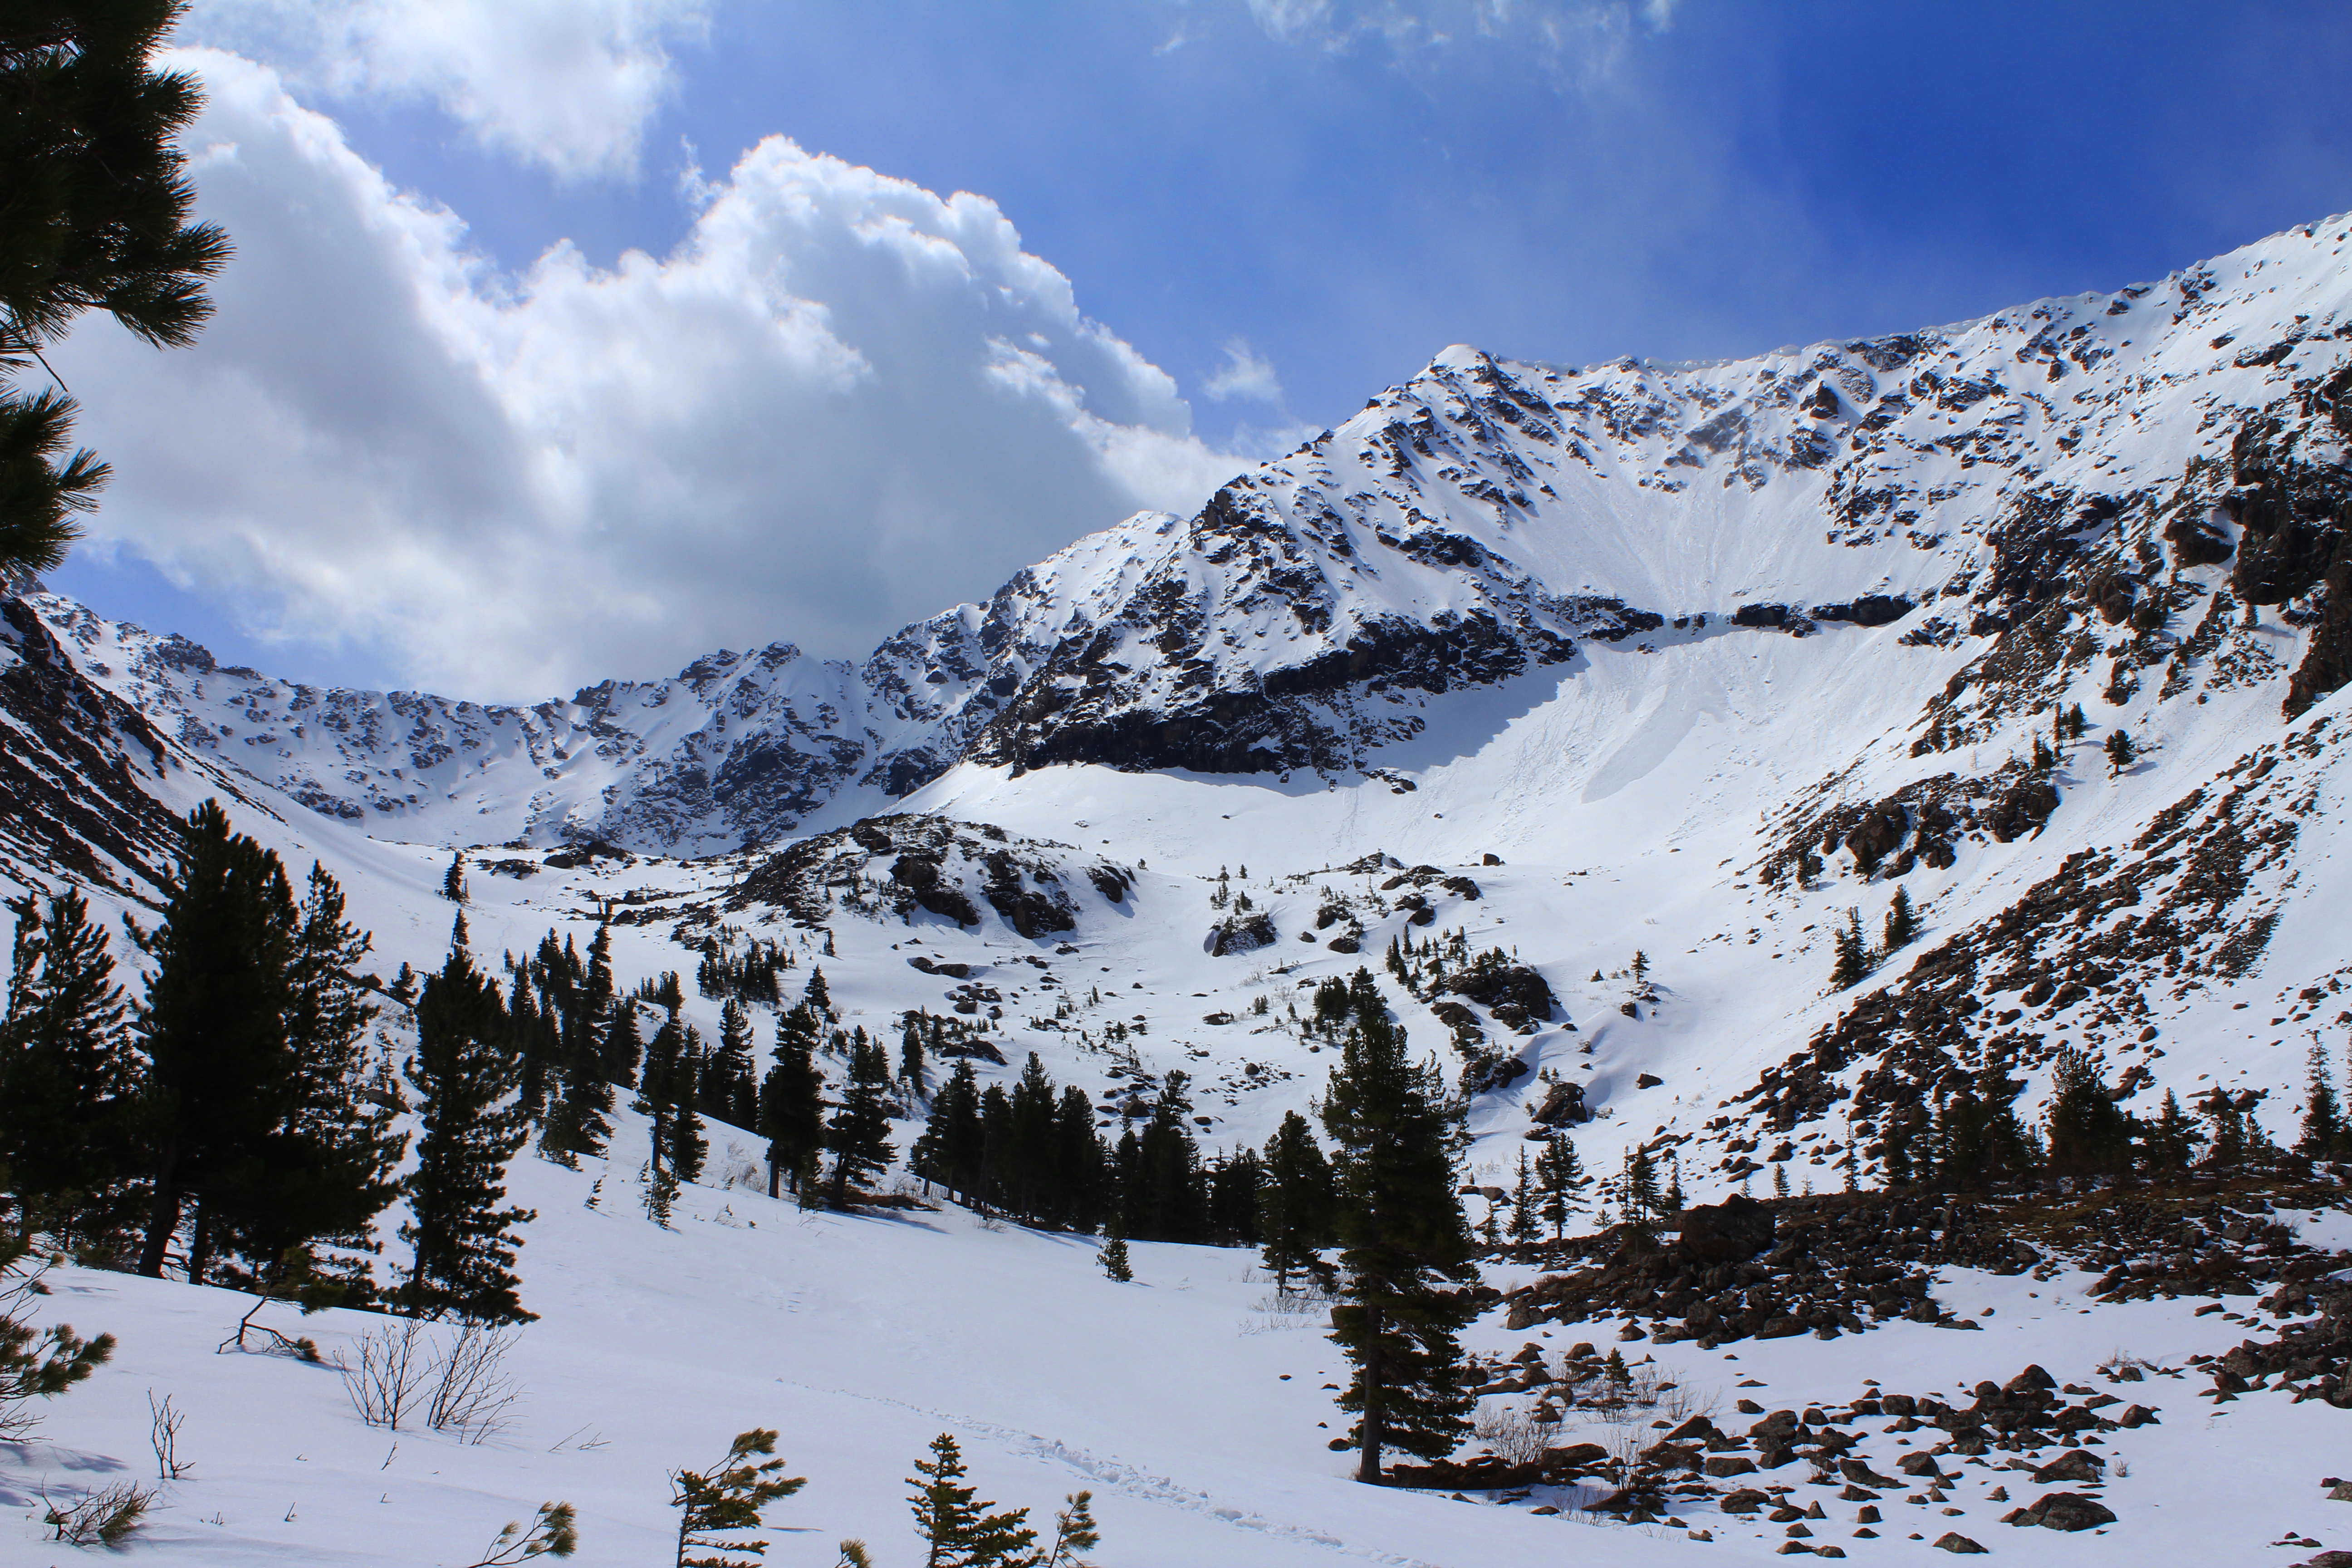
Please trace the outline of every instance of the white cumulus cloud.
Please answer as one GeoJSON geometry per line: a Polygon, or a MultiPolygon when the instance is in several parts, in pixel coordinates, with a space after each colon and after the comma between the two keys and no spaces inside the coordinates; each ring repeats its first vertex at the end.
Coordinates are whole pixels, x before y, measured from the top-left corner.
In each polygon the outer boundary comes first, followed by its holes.
{"type": "Polygon", "coordinates": [[[1275,367],[1243,339],[1234,338],[1222,344],[1225,361],[1202,383],[1202,391],[1217,401],[1239,399],[1279,405],[1283,393],[1275,367]]]}
{"type": "Polygon", "coordinates": [[[232,605],[258,634],[381,646],[415,682],[470,696],[538,697],[602,676],[662,673],[712,647],[789,638],[819,652],[856,655],[901,624],[988,592],[1017,567],[1141,507],[1189,510],[1244,463],[1196,439],[1172,379],[1078,310],[1070,280],[1034,254],[993,202],[965,193],[947,197],[771,137],[702,189],[692,229],[667,256],[630,252],[607,269],[559,244],[520,275],[500,274],[467,247],[461,217],[394,187],[269,68],[217,50],[175,56],[202,76],[209,102],[188,139],[201,215],[226,226],[238,250],[214,289],[221,310],[194,349],[158,354],[117,331],[84,331],[63,346],[59,368],[86,405],[79,434],[118,468],[92,531],[232,605]]]}
{"type": "Polygon", "coordinates": [[[273,62],[305,89],[332,97],[433,100],[488,148],[544,167],[565,180],[635,174],[646,128],[676,85],[668,47],[707,36],[708,0],[199,0],[182,31],[188,41],[230,47],[273,62]]]}

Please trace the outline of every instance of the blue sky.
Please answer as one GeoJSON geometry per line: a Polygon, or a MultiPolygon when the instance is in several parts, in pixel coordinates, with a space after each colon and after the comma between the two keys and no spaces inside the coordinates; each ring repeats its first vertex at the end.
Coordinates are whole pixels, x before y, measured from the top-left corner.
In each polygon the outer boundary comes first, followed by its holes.
{"type": "Polygon", "coordinates": [[[513,0],[539,30],[447,27],[423,2],[229,0],[198,10],[190,38],[234,51],[196,175],[268,289],[224,284],[223,319],[184,368],[92,345],[87,436],[125,475],[89,550],[54,581],[101,610],[176,628],[283,674],[534,696],[604,674],[653,675],[706,647],[786,638],[854,656],[906,618],[985,594],[1012,569],[1137,504],[1183,510],[1224,470],[1344,417],[1437,352],[1467,341],[1497,354],[1580,364],[1625,353],[1663,360],[1919,327],[2160,274],[2291,224],[2352,208],[2352,6],[1129,3],[698,5],[695,0],[513,0]],[[742,267],[709,287],[770,300],[815,334],[777,351],[795,370],[670,359],[686,268],[730,221],[757,230],[742,267]],[[1018,247],[983,244],[923,195],[970,192],[1018,230],[1018,247]],[[1007,341],[985,313],[982,281],[1036,285],[1039,316],[1007,341]],[[1040,346],[1019,411],[974,412],[1008,384],[982,360],[1040,346]],[[688,439],[658,405],[724,387],[716,437],[688,439]],[[913,251],[870,244],[882,206],[950,237],[913,251]],[[759,177],[730,175],[746,148],[787,136],[824,164],[787,159],[759,177]],[[562,300],[532,269],[567,240],[593,286],[562,300]],[[970,299],[909,273],[960,246],[970,299]],[[206,469],[257,430],[262,454],[236,476],[206,469]],[[434,292],[407,337],[384,324],[416,288],[434,292]],[[347,232],[317,221],[334,192],[359,191],[347,232]],[[662,276],[632,291],[625,253],[646,251],[662,276]],[[195,408],[211,438],[176,440],[195,408]],[[263,158],[265,135],[284,135],[285,160],[263,158]]]}

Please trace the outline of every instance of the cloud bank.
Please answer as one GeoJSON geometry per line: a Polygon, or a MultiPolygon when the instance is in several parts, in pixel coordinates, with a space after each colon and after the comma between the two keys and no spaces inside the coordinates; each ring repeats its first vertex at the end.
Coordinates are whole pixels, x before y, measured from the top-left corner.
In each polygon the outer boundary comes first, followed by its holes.
{"type": "Polygon", "coordinates": [[[696,221],[667,256],[628,252],[608,271],[558,244],[520,275],[500,274],[467,247],[460,216],[393,187],[270,68],[221,50],[186,49],[173,60],[203,77],[208,108],[188,139],[202,216],[225,226],[239,248],[215,291],[221,310],[195,350],[160,355],[101,327],[67,342],[58,366],[86,405],[80,436],[119,468],[92,534],[136,549],[184,584],[235,604],[261,634],[381,645],[416,683],[476,697],[540,697],[604,676],[662,673],[710,648],[788,637],[817,652],[856,655],[903,623],[987,592],[1019,566],[1142,507],[1188,510],[1245,463],[1196,439],[1172,379],[1078,310],[1072,287],[985,197],[934,193],[770,137],[696,193],[696,221]]]}
{"type": "Polygon", "coordinates": [[[645,131],[677,86],[668,46],[704,38],[709,26],[708,0],[199,0],[181,31],[184,39],[272,61],[299,87],[334,99],[433,101],[485,147],[572,181],[636,174],[645,131]]]}

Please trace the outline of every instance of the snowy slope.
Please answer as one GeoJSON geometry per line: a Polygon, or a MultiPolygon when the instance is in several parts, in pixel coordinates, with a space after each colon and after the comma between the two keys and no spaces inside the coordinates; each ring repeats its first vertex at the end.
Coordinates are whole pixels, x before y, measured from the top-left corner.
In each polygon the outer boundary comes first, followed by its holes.
{"type": "MultiPolygon", "coordinates": [[[[692,965],[706,938],[777,940],[793,954],[788,992],[821,963],[846,1025],[888,1034],[909,1008],[961,1013],[1016,1072],[1029,1051],[1118,1120],[1181,1068],[1210,1150],[1259,1142],[1322,1088],[1326,1053],[1295,1021],[1316,981],[1371,966],[1415,1043],[1454,1068],[1462,1017],[1517,1071],[1472,1076],[1473,1175],[1507,1182],[1552,1080],[1577,1085],[1593,1120],[1570,1125],[1588,1168],[1608,1172],[1634,1143],[1674,1153],[1694,1200],[1769,1180],[1832,1189],[1850,1138],[1869,1178],[1879,1105],[1997,1057],[2035,1115],[2062,1044],[2092,1049],[2135,1111],[2226,1085],[2281,1139],[2299,1115],[2305,1047],[2345,1044],[2343,737],[2352,671],[2352,274],[2340,218],[2122,293],[2048,302],[1936,331],[1706,366],[1542,367],[1454,350],[1300,452],[1239,478],[1193,520],[1148,516],[1090,537],[849,666],[776,647],[524,709],[297,688],[47,596],[0,676],[10,747],[9,881],[93,880],[110,915],[134,903],[163,845],[158,815],[225,792],[240,824],[298,865],[318,857],[343,879],[384,968],[437,963],[454,910],[437,893],[453,846],[468,846],[473,942],[488,956],[613,924],[623,983],[692,965]],[[1389,942],[1455,938],[1531,969],[1559,1003],[1524,1034],[1486,1001],[1406,988],[1379,969],[1389,942]],[[1927,930],[1852,991],[1830,990],[1832,930],[1854,909],[1872,933],[1899,886],[1927,930]],[[1218,874],[1274,936],[1237,942],[1218,874]],[[66,809],[83,773],[103,833],[66,809]]],[[[990,1494],[1043,1504],[1096,1484],[1120,1563],[1646,1561],[1681,1541],[1350,1487],[1321,1444],[1327,1344],[1260,1311],[1238,1255],[1139,1246],[1137,1290],[1101,1282],[1085,1244],[936,1217],[806,1220],[740,1190],[694,1190],[680,1234],[654,1231],[625,1196],[583,1212],[585,1177],[524,1162],[534,1400],[527,1441],[446,1454],[394,1489],[320,1373],[205,1352],[233,1315],[223,1298],[101,1275],[72,1281],[131,1345],[122,1371],[58,1407],[56,1455],[0,1467],[0,1486],[137,1448],[138,1390],[166,1375],[233,1438],[158,1539],[218,1561],[446,1561],[542,1496],[595,1497],[586,1562],[641,1560],[660,1526],[659,1473],[756,1420],[777,1424],[811,1490],[782,1512],[820,1533],[897,1541],[896,1477],[940,1426],[971,1435],[990,1494]],[[285,1401],[286,1456],[242,1396],[265,1384],[285,1401]],[[583,1420],[610,1447],[548,1447],[583,1420]]],[[[1889,1363],[1933,1387],[2011,1376],[2028,1359],[2075,1379],[2119,1346],[2168,1363],[2231,1338],[2182,1304],[2063,1306],[2082,1286],[1946,1272],[1950,1303],[1998,1309],[1979,1335],[1895,1323],[1844,1342],[1740,1344],[1738,1368],[1798,1398],[1843,1397],[1889,1363]]],[[[2133,1435],[2109,1536],[2000,1531],[1988,1545],[2038,1561],[2099,1562],[2173,1532],[2206,1561],[2266,1555],[2224,1510],[2171,1517],[2218,1421],[2276,1457],[2321,1442],[2331,1410],[2189,1406],[2133,1435]]],[[[2314,1530],[2307,1483],[2263,1468],[2246,1512],[2314,1530]]],[[[1778,1542],[1720,1521],[1717,1552],[1759,1556],[1778,1542]]],[[[1917,1561],[1927,1512],[1872,1550],[1917,1561]]],[[[831,1561],[796,1536],[777,1560],[831,1561]]]]}

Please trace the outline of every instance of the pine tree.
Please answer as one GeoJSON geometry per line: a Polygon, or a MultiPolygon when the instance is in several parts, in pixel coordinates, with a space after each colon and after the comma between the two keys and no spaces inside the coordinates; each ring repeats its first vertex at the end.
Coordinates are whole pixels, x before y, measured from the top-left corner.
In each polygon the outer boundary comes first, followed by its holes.
{"type": "Polygon", "coordinates": [[[2071,1047],[2059,1052],[2053,1074],[2053,1093],[2046,1112],[2048,1165],[2053,1175],[2075,1176],[2115,1173],[2130,1169],[2133,1120],[2117,1107],[2095,1064],[2083,1050],[2071,1047]]]}
{"type": "Polygon", "coordinates": [[[68,1247],[101,1244],[136,1218],[135,1159],[137,1062],[127,1042],[127,1007],[102,931],[89,922],[87,904],[78,889],[46,898],[32,893],[9,902],[16,921],[7,1010],[0,1021],[0,1163],[12,1173],[14,1194],[68,1247]]]}
{"type": "Polygon", "coordinates": [[[533,1211],[505,1205],[505,1167],[528,1135],[527,1121],[510,1100],[520,1075],[508,1039],[508,1024],[498,987],[479,973],[467,947],[460,913],[444,967],[427,979],[416,1007],[417,1048],[407,1063],[421,1126],[417,1166],[404,1182],[413,1216],[399,1233],[414,1248],[414,1262],[401,1290],[404,1303],[420,1316],[452,1317],[478,1324],[534,1321],[520,1305],[513,1266],[520,1241],[510,1228],[536,1217],[533,1211]]]}
{"type": "Polygon", "coordinates": [[[751,1019],[741,1004],[730,996],[722,1006],[719,1047],[708,1062],[698,1084],[700,1112],[706,1117],[750,1129],[755,1126],[757,1091],[753,1077],[751,1019]]]}
{"type": "Polygon", "coordinates": [[[1083,1490],[1066,1496],[1066,1508],[1056,1512],[1055,1539],[1049,1551],[1040,1558],[1041,1568],[1087,1568],[1081,1554],[1100,1545],[1099,1529],[1091,1513],[1091,1490],[1083,1490]]]}
{"type": "Polygon", "coordinates": [[[1129,1282],[1134,1279],[1126,1238],[1114,1228],[1098,1250],[1097,1261],[1108,1277],[1117,1282],[1129,1282]]]}
{"type": "Polygon", "coordinates": [[[761,1511],[768,1504],[798,1492],[806,1479],[782,1476],[783,1461],[772,1458],[779,1435],[774,1430],[756,1429],[737,1435],[724,1458],[706,1473],[682,1469],[670,1472],[670,1506],[680,1510],[675,1568],[756,1568],[755,1559],[764,1557],[768,1542],[725,1539],[762,1526],[761,1511]]]}
{"type": "Polygon", "coordinates": [[[1646,1145],[1637,1145],[1626,1154],[1619,1185],[1620,1202],[1627,1221],[1634,1226],[1646,1227],[1658,1217],[1661,1203],[1654,1160],[1646,1145]]]}
{"type": "Polygon", "coordinates": [[[679,1189],[677,1179],[667,1168],[650,1159],[641,1170],[644,1206],[648,1217],[664,1229],[669,1228],[679,1189]]]}
{"type": "Polygon", "coordinates": [[[1550,1226],[1554,1240],[1561,1239],[1568,1217],[1582,1208],[1582,1195],[1589,1183],[1572,1141],[1564,1133],[1556,1132],[1538,1153],[1535,1171],[1544,1194],[1540,1213],[1545,1223],[1550,1226]]]}
{"type": "Polygon", "coordinates": [[[820,966],[813,969],[803,993],[803,1003],[816,1014],[827,1016],[833,1016],[833,1008],[828,987],[820,966]]]}
{"type": "Polygon", "coordinates": [[[900,1076],[910,1107],[925,1099],[929,1093],[923,1037],[915,1015],[910,1014],[903,1030],[901,1045],[900,1076]]]}
{"type": "Polygon", "coordinates": [[[1304,1115],[1288,1110],[1263,1152],[1264,1181],[1259,1192],[1259,1232],[1262,1241],[1261,1262],[1276,1274],[1278,1295],[1287,1295],[1294,1272],[1318,1276],[1326,1271],[1319,1250],[1330,1243],[1334,1194],[1330,1169],[1304,1115]]]}
{"type": "Polygon", "coordinates": [[[1832,990],[1844,990],[1859,984],[1869,973],[1868,955],[1861,928],[1858,909],[1850,909],[1847,922],[1838,928],[1834,939],[1835,958],[1831,981],[1832,990]]]}
{"type": "MultiPolygon", "coordinates": [[[[26,1405],[31,1399],[51,1399],[68,1391],[110,1360],[118,1343],[110,1333],[86,1340],[63,1322],[37,1330],[26,1318],[28,1309],[49,1293],[42,1279],[47,1265],[26,1260],[34,1254],[30,1237],[17,1229],[0,1227],[0,1442],[19,1442],[38,1422],[26,1405]]],[[[7,1168],[0,1165],[0,1190],[5,1190],[10,1179],[7,1168]]]]}
{"type": "Polygon", "coordinates": [[[1360,970],[1350,989],[1356,1015],[1319,1110],[1333,1148],[1345,1304],[1335,1310],[1333,1335],[1355,1365],[1354,1380],[1340,1404],[1360,1416],[1352,1434],[1360,1454],[1359,1479],[1379,1482],[1384,1449],[1391,1446],[1430,1460],[1445,1457],[1466,1434],[1474,1401],[1465,1379],[1457,1336],[1475,1313],[1465,1288],[1475,1279],[1471,1240],[1455,1190],[1454,1165],[1466,1142],[1460,1106],[1446,1097],[1437,1065],[1408,1060],[1404,1031],[1390,1023],[1370,973],[1360,970]]]}
{"type": "Polygon", "coordinates": [[[796,1006],[779,1019],[772,1065],[762,1082],[757,1131],[768,1140],[767,1155],[770,1196],[778,1196],[782,1173],[798,1173],[822,1144],[824,1127],[824,1080],[814,1058],[817,1027],[813,1013],[804,1005],[796,1006]]]}
{"type": "Polygon", "coordinates": [[[2187,1169],[2196,1158],[2196,1146],[2205,1137],[2178,1102],[2173,1091],[2168,1090],[2156,1121],[2146,1128],[2143,1142],[2145,1162],[2151,1172],[2172,1174],[2187,1169]]]}
{"type": "Polygon", "coordinates": [[[625,1001],[613,1007],[611,1019],[598,1044],[594,1069],[607,1083],[623,1088],[637,1088],[645,1048],[638,1027],[634,1004],[625,1001]]]}
{"type": "Polygon", "coordinates": [[[449,901],[463,904],[468,901],[465,875],[466,858],[463,849],[454,851],[452,859],[445,873],[442,887],[442,896],[449,901]]]}
{"type": "Polygon", "coordinates": [[[148,1060],[140,1097],[151,1202],[139,1269],[158,1278],[191,1194],[199,1198],[198,1218],[188,1258],[191,1279],[200,1282],[211,1254],[204,1204],[231,1204],[237,1177],[252,1169],[289,1110],[294,1078],[286,1036],[290,946],[297,920],[290,890],[275,855],[233,830],[217,801],[206,800],[183,824],[181,849],[164,885],[163,914],[152,931],[131,926],[132,937],[156,965],[135,1025],[148,1060]]]}
{"type": "Polygon", "coordinates": [[[566,1076],[562,1093],[550,1110],[541,1136],[541,1149],[555,1163],[577,1170],[581,1160],[604,1156],[612,1132],[610,1115],[616,1102],[614,1089],[590,1064],[581,1064],[566,1076]]]}
{"type": "Polygon", "coordinates": [[[2326,1054],[2323,1047],[2315,1043],[2309,1048],[2306,1103],[2297,1150],[2314,1158],[2325,1158],[2336,1152],[2344,1140],[2343,1120],[2328,1072],[2326,1054]]]}
{"type": "Polygon", "coordinates": [[[917,1478],[908,1478],[908,1484],[917,1489],[909,1500],[919,1537],[928,1547],[923,1568],[1019,1568],[1033,1562],[1036,1531],[1026,1526],[1027,1509],[992,1513],[994,1502],[977,1500],[977,1488],[963,1484],[967,1471],[955,1439],[943,1432],[929,1444],[931,1461],[916,1460],[917,1478]]]}
{"type": "Polygon", "coordinates": [[[2111,775],[2119,773],[2133,763],[2137,756],[2137,751],[2127,732],[2119,727],[2110,731],[2104,744],[2104,748],[2109,760],[2111,775]]]}
{"type": "Polygon", "coordinates": [[[1908,897],[1907,889],[1898,886],[1885,921],[1883,951],[1889,953],[1907,945],[1916,940],[1921,929],[1921,923],[1908,897]]]}
{"type": "Polygon", "coordinates": [[[911,1169],[927,1182],[937,1182],[974,1207],[982,1207],[982,1170],[985,1156],[985,1129],[981,1118],[981,1094],[971,1062],[960,1059],[933,1099],[925,1130],[917,1139],[909,1154],[911,1169]]]}
{"type": "Polygon", "coordinates": [[[2055,767],[2057,760],[2056,754],[2046,741],[2037,733],[2032,740],[2032,765],[2035,773],[2047,773],[2055,767]]]}
{"type": "Polygon", "coordinates": [[[363,1040],[380,1008],[369,997],[373,977],[359,973],[373,940],[346,919],[346,900],[337,880],[314,861],[297,917],[289,959],[286,1028],[289,1077],[284,1084],[283,1118],[217,1227],[216,1245],[245,1258],[250,1267],[249,1287],[268,1295],[289,1291],[313,1307],[373,1289],[367,1259],[379,1249],[371,1234],[374,1221],[398,1194],[393,1173],[407,1146],[407,1134],[395,1130],[400,1100],[388,1067],[370,1061],[363,1040]],[[333,1263],[318,1255],[320,1243],[337,1249],[333,1263]]]}
{"type": "Polygon", "coordinates": [[[887,1058],[879,1043],[866,1041],[861,1036],[852,1046],[843,1102],[827,1126],[827,1147],[835,1158],[832,1181],[835,1205],[845,1205],[854,1187],[880,1174],[896,1154],[889,1139],[888,1089],[891,1076],[887,1058]]]}
{"type": "Polygon", "coordinates": [[[690,1082],[690,1072],[687,1065],[687,1035],[683,1025],[674,1012],[658,1026],[646,1047],[638,1096],[631,1108],[647,1118],[652,1163],[656,1168],[665,1167],[669,1158],[673,1122],[681,1082],[690,1082]]]}
{"type": "MultiPolygon", "coordinates": [[[[102,309],[142,341],[157,347],[186,347],[213,311],[203,284],[230,255],[226,237],[214,226],[188,223],[194,196],[179,136],[195,120],[203,102],[192,72],[150,70],[150,57],[165,46],[184,7],[169,0],[127,0],[104,6],[20,6],[0,28],[0,377],[8,377],[65,336],[84,310],[102,309]]],[[[57,391],[30,395],[0,389],[0,576],[55,569],[79,532],[70,516],[91,508],[110,471],[85,450],[64,458],[75,402],[57,391]]]]}
{"type": "Polygon", "coordinates": [[[1522,1244],[1531,1243],[1539,1237],[1531,1173],[1527,1154],[1521,1148],[1513,1194],[1507,1234],[1513,1242],[1522,1244]]]}
{"type": "Polygon", "coordinates": [[[1787,1199],[1790,1192],[1785,1164],[1775,1163],[1772,1166],[1772,1188],[1775,1198],[1787,1199]]]}

